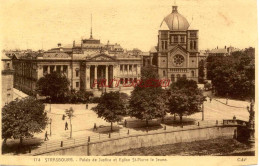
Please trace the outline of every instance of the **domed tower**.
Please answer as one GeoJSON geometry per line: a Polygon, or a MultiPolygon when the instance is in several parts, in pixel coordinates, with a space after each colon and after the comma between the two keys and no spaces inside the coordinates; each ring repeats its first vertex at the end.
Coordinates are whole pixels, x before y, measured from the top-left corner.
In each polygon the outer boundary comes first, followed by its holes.
{"type": "Polygon", "coordinates": [[[199,54],[198,47],[198,30],[194,30],[190,29],[190,25],[186,18],[179,13],[178,12],[178,6],[172,6],[172,12],[164,18],[160,26],[158,33],[158,43],[156,48],[157,50],[157,55],[153,54],[153,60],[156,64],[158,68],[158,72],[161,79],[170,79],[172,82],[177,81],[178,78],[183,77],[197,81],[198,81],[198,58],[199,54]]]}

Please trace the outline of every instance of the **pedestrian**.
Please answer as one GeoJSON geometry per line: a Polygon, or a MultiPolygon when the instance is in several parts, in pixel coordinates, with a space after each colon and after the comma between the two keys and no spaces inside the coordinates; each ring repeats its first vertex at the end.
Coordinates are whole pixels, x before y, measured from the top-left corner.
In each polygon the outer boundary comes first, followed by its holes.
{"type": "Polygon", "coordinates": [[[45,137],[45,141],[50,140],[48,138],[48,134],[46,130],[45,137]]]}
{"type": "Polygon", "coordinates": [[[93,131],[98,129],[97,128],[96,123],[95,122],[94,125],[93,131]]]}
{"type": "Polygon", "coordinates": [[[86,109],[88,109],[88,104],[86,104],[86,109]]]}
{"type": "Polygon", "coordinates": [[[236,116],[234,114],[233,119],[234,120],[236,120],[236,116]]]}
{"type": "Polygon", "coordinates": [[[126,118],[125,120],[124,124],[125,122],[125,128],[127,124],[126,118]]]}
{"type": "Polygon", "coordinates": [[[66,117],[63,113],[62,120],[65,120],[65,116],[66,117]]]}
{"type": "Polygon", "coordinates": [[[210,104],[212,100],[212,99],[210,96],[210,104]]]}
{"type": "Polygon", "coordinates": [[[65,130],[68,130],[68,123],[66,121],[65,126],[65,130]]]}

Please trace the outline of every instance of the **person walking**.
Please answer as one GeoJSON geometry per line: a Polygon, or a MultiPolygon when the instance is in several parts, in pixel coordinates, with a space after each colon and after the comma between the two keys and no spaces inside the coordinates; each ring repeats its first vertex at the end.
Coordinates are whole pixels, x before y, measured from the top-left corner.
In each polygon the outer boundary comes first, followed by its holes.
{"type": "Polygon", "coordinates": [[[66,120],[65,126],[65,130],[68,130],[68,124],[66,120]]]}
{"type": "Polygon", "coordinates": [[[48,134],[46,130],[45,136],[45,140],[44,141],[50,140],[48,138],[48,134]]]}
{"type": "Polygon", "coordinates": [[[212,99],[210,96],[210,104],[212,100],[212,99]]]}

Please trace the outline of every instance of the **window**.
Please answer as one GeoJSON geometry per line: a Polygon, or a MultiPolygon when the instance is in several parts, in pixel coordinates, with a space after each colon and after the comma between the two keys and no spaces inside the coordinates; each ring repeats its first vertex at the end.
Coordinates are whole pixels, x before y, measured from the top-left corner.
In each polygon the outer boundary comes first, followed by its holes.
{"type": "Polygon", "coordinates": [[[171,82],[175,82],[175,75],[173,73],[171,76],[171,82]]]}
{"type": "Polygon", "coordinates": [[[132,71],[132,65],[129,65],[129,71],[132,71]]]}
{"type": "Polygon", "coordinates": [[[54,66],[50,66],[50,73],[53,73],[54,69],[54,66]]]}
{"type": "Polygon", "coordinates": [[[178,54],[173,57],[174,59],[174,65],[177,66],[182,66],[184,61],[184,57],[181,55],[178,54]]]}
{"type": "Polygon", "coordinates": [[[193,71],[191,71],[192,78],[193,77],[195,76],[195,72],[193,71]]]}
{"type": "Polygon", "coordinates": [[[67,73],[67,66],[65,64],[63,67],[63,72],[66,73],[67,73]]]}
{"type": "Polygon", "coordinates": [[[7,69],[10,69],[10,63],[8,61],[7,65],[7,69]]]}
{"type": "Polygon", "coordinates": [[[162,45],[162,49],[164,49],[164,41],[161,41],[162,45]]]}
{"type": "Polygon", "coordinates": [[[180,78],[180,74],[177,74],[177,80],[181,79],[180,78]]]}
{"type": "Polygon", "coordinates": [[[125,78],[125,84],[129,83],[128,82],[128,78],[125,78]]]}
{"type": "Polygon", "coordinates": [[[176,34],[174,37],[174,43],[178,43],[178,36],[176,34]]]}
{"type": "Polygon", "coordinates": [[[197,49],[197,44],[195,40],[194,43],[194,49],[197,49]]]}
{"type": "Polygon", "coordinates": [[[75,69],[76,75],[76,77],[79,77],[79,69],[77,68],[75,69]]]}
{"type": "Polygon", "coordinates": [[[185,43],[185,37],[183,36],[181,36],[181,43],[185,43]]]}
{"type": "Polygon", "coordinates": [[[123,65],[120,65],[120,70],[122,73],[123,69],[123,65]]]}
{"type": "Polygon", "coordinates": [[[137,78],[134,78],[134,83],[137,83],[137,78]]]}
{"type": "Polygon", "coordinates": [[[193,49],[193,43],[194,42],[190,41],[190,49],[193,49]]]}
{"type": "Polygon", "coordinates": [[[79,82],[76,82],[76,86],[78,89],[79,85],[79,82]]]}
{"type": "Polygon", "coordinates": [[[165,41],[165,49],[168,49],[168,43],[169,42],[165,41]]]}
{"type": "Polygon", "coordinates": [[[124,65],[124,70],[127,71],[127,65],[124,65]]]}
{"type": "Polygon", "coordinates": [[[48,66],[43,66],[43,75],[48,73],[48,66]]]}
{"type": "Polygon", "coordinates": [[[122,78],[120,78],[120,84],[123,84],[124,83],[124,79],[122,78]]]}
{"type": "Polygon", "coordinates": [[[56,66],[56,70],[58,74],[59,73],[61,72],[61,66],[56,66]]]}
{"type": "Polygon", "coordinates": [[[186,75],[184,74],[181,76],[184,78],[186,78],[186,75]]]}
{"type": "Polygon", "coordinates": [[[166,73],[164,69],[163,72],[163,76],[166,76],[166,73]]]}

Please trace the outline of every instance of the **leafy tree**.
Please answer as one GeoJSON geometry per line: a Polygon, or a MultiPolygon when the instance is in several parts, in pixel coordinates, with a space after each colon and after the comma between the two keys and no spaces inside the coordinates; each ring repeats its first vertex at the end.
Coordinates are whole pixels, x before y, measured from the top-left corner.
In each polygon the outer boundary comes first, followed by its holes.
{"type": "Polygon", "coordinates": [[[202,93],[202,92],[197,86],[196,82],[192,80],[187,80],[184,78],[180,78],[177,82],[172,84],[171,88],[168,93],[169,93],[169,98],[167,102],[168,107],[170,115],[171,114],[177,114],[180,116],[180,120],[182,123],[182,117],[185,115],[190,115],[201,111],[201,106],[205,100],[205,98],[202,93]]]}
{"type": "Polygon", "coordinates": [[[255,94],[254,95],[255,89],[255,61],[254,57],[250,53],[249,55],[245,52],[242,51],[232,52],[232,55],[224,57],[208,57],[209,62],[207,64],[208,71],[208,75],[212,81],[212,83],[216,90],[219,96],[225,96],[225,98],[228,93],[230,97],[243,99],[247,97],[254,98],[255,94]]]}
{"type": "Polygon", "coordinates": [[[67,101],[71,102],[72,103],[89,103],[90,101],[90,97],[93,97],[93,94],[94,93],[83,90],[75,91],[77,90],[72,90],[71,92],[66,95],[67,101]]]}
{"type": "Polygon", "coordinates": [[[70,138],[72,138],[72,126],[71,121],[73,116],[74,118],[74,110],[71,106],[70,109],[66,109],[65,112],[65,114],[69,117],[70,123],[70,138]]]}
{"type": "Polygon", "coordinates": [[[205,71],[204,73],[205,64],[204,60],[201,60],[199,63],[198,71],[199,73],[198,72],[199,76],[199,81],[200,83],[204,83],[205,71]]]}
{"type": "Polygon", "coordinates": [[[38,80],[36,85],[38,92],[42,95],[46,96],[50,96],[51,100],[54,101],[58,102],[62,101],[68,92],[69,90],[69,85],[70,83],[66,76],[58,73],[56,72],[54,72],[50,74],[47,74],[43,77],[38,80]]]}
{"type": "Polygon", "coordinates": [[[126,113],[126,104],[124,100],[120,97],[120,93],[117,91],[115,92],[103,93],[100,98],[99,101],[98,105],[95,107],[91,109],[98,114],[98,117],[100,117],[104,119],[106,121],[111,123],[111,132],[113,129],[113,123],[121,121],[124,115],[125,117],[126,113]]]}
{"type": "Polygon", "coordinates": [[[159,77],[157,71],[151,66],[146,66],[148,67],[143,67],[141,71],[141,81],[140,81],[132,92],[131,95],[129,102],[129,115],[138,119],[145,120],[146,120],[146,124],[148,127],[148,120],[150,120],[156,118],[162,118],[164,117],[166,113],[163,105],[164,105],[165,100],[161,97],[163,96],[163,91],[161,87],[156,85],[157,84],[154,80],[158,80],[159,77]],[[149,86],[145,86],[148,84],[149,82],[149,86]]]}
{"type": "Polygon", "coordinates": [[[4,106],[2,109],[2,137],[4,140],[4,144],[8,138],[20,139],[20,145],[22,145],[23,138],[32,137],[34,133],[38,133],[45,129],[47,122],[48,119],[46,114],[44,111],[45,107],[43,103],[36,99],[32,97],[29,97],[21,99],[17,99],[4,106]]]}

